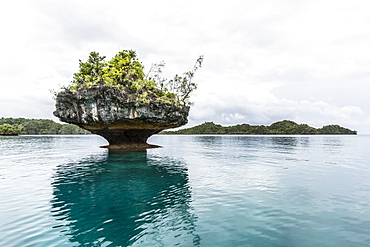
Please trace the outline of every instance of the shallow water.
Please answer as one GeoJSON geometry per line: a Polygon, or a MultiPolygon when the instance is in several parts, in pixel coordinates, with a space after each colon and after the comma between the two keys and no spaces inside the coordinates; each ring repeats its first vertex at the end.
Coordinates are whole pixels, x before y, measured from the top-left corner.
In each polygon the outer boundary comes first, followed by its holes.
{"type": "Polygon", "coordinates": [[[150,143],[162,145],[160,149],[151,149],[146,152],[111,152],[98,146],[106,144],[105,140],[97,136],[34,136],[0,137],[0,246],[370,246],[370,136],[164,136],[151,137],[150,143]]]}

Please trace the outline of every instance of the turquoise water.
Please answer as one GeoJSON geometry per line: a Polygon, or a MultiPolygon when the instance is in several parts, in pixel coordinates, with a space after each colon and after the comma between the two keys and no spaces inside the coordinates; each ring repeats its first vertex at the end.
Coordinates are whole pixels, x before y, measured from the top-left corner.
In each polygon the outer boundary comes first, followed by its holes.
{"type": "Polygon", "coordinates": [[[165,147],[144,152],[110,152],[98,146],[107,144],[105,140],[97,136],[34,136],[0,137],[0,246],[319,246],[370,246],[370,136],[353,136],[152,136],[149,141],[165,147]]]}

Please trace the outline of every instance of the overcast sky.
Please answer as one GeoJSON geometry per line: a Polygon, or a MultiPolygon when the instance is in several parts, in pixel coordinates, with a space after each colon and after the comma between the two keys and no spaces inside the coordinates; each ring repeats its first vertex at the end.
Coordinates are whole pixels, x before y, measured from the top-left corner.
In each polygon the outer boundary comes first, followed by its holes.
{"type": "Polygon", "coordinates": [[[270,124],[279,120],[287,119],[317,127],[330,124],[338,124],[356,130],[361,134],[370,134],[370,0],[311,0],[307,1],[285,0],[249,0],[209,1],[195,0],[179,1],[169,0],[143,1],[107,0],[103,1],[59,0],[15,0],[3,2],[0,11],[0,86],[0,117],[53,118],[54,102],[50,91],[68,85],[77,69],[79,59],[86,60],[90,51],[97,51],[109,59],[122,49],[136,49],[139,58],[148,69],[152,63],[164,60],[166,64],[165,73],[168,77],[191,69],[199,55],[204,55],[204,66],[196,73],[195,80],[199,86],[191,99],[194,103],[191,109],[188,127],[208,121],[226,125],[242,123],[257,124],[270,124]]]}

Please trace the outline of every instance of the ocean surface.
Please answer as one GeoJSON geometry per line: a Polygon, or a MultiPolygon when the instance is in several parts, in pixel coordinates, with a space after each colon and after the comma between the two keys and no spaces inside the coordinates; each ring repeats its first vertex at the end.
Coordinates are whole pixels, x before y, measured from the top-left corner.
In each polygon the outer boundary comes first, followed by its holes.
{"type": "Polygon", "coordinates": [[[98,146],[108,144],[100,136],[34,136],[0,137],[0,247],[48,246],[270,246],[370,246],[370,136],[363,135],[353,136],[195,136],[160,135],[151,137],[148,142],[164,147],[140,152],[111,152],[98,146]]]}

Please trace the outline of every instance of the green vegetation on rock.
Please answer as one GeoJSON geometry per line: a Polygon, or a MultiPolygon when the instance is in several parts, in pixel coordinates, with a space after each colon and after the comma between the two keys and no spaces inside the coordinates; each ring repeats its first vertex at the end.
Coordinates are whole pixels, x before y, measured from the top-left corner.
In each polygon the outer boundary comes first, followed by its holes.
{"type": "Polygon", "coordinates": [[[272,124],[270,126],[242,124],[233,126],[224,127],[220,125],[216,124],[212,122],[206,122],[200,125],[191,128],[183,129],[175,131],[167,131],[161,133],[163,134],[297,134],[301,135],[324,134],[352,134],[356,136],[357,132],[337,125],[330,125],[317,129],[307,125],[308,124],[298,124],[292,121],[287,120],[283,120],[272,124]]]}
{"type": "Polygon", "coordinates": [[[77,90],[81,88],[87,88],[95,86],[107,86],[120,88],[132,96],[128,100],[139,103],[149,103],[152,101],[157,101],[180,105],[186,105],[190,104],[189,100],[190,94],[198,87],[193,81],[195,72],[201,67],[203,60],[203,55],[198,58],[192,70],[184,73],[180,76],[176,74],[173,79],[169,80],[166,78],[161,77],[162,70],[165,64],[164,62],[153,64],[147,74],[144,73],[144,66],[138,59],[135,51],[131,50],[122,50],[106,63],[105,56],[101,56],[96,52],[91,52],[86,62],[79,61],[79,71],[74,74],[72,84],[68,89],[73,90],[77,90]]]}
{"type": "Polygon", "coordinates": [[[78,126],[66,124],[61,124],[57,123],[52,120],[44,119],[36,119],[14,118],[0,118],[0,134],[7,134],[11,133],[20,134],[31,134],[35,135],[40,134],[91,134],[89,132],[78,127],[78,126]]]}

